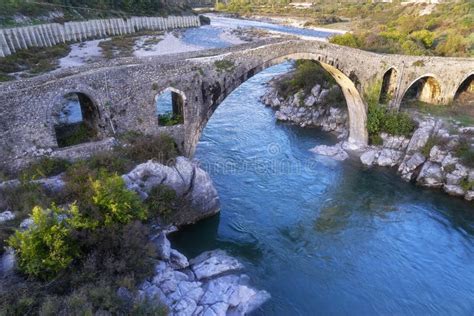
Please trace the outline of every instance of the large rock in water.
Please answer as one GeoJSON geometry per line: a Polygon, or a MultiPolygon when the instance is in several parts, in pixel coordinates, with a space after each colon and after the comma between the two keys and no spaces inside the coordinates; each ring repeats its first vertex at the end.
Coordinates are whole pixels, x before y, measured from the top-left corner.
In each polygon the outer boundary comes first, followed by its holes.
{"type": "Polygon", "coordinates": [[[122,176],[128,189],[135,191],[145,200],[148,196],[149,192],[155,187],[159,185],[165,185],[175,190],[178,197],[182,202],[179,214],[177,214],[170,220],[177,225],[192,224],[199,220],[213,215],[219,212],[220,208],[219,198],[217,192],[209,175],[197,165],[197,163],[184,157],[178,157],[174,166],[168,166],[152,161],[138,165],[129,173],[122,176]]]}
{"type": "Polygon", "coordinates": [[[322,145],[318,145],[311,149],[309,150],[312,152],[319,155],[327,156],[335,160],[342,161],[348,158],[349,156],[346,151],[342,148],[342,143],[338,143],[338,144],[332,146],[322,145]]]}

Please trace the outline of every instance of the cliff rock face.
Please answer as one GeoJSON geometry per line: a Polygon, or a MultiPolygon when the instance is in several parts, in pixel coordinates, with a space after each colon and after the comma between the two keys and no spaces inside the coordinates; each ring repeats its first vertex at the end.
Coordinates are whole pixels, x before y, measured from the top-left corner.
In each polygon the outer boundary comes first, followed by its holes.
{"type": "Polygon", "coordinates": [[[131,190],[136,191],[143,199],[147,198],[150,191],[155,187],[159,185],[164,185],[175,190],[178,197],[183,203],[178,213],[174,215],[171,221],[176,225],[182,225],[195,223],[199,220],[213,215],[219,212],[220,208],[220,204],[218,194],[208,173],[199,167],[196,162],[183,157],[178,157],[174,166],[166,166],[156,162],[151,161],[136,166],[134,170],[123,176],[127,186],[131,190]]]}

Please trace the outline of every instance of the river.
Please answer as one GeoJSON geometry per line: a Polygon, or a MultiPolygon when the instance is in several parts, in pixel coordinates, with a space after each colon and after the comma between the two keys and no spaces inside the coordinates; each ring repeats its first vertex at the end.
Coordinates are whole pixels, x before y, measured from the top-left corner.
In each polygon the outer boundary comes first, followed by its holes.
{"type": "Polygon", "coordinates": [[[195,155],[204,169],[209,172],[217,188],[221,199],[222,209],[219,215],[184,229],[172,237],[173,245],[188,256],[194,256],[204,251],[218,248],[225,249],[244,263],[252,284],[269,292],[273,297],[254,314],[259,315],[393,315],[472,315],[474,311],[474,214],[472,204],[436,191],[422,188],[402,181],[392,169],[365,169],[355,158],[340,162],[312,154],[309,149],[319,144],[332,144],[337,142],[332,136],[317,129],[303,129],[276,122],[272,110],[264,106],[258,99],[266,90],[265,83],[274,76],[288,71],[290,64],[286,63],[269,68],[245,82],[222,103],[213,115],[204,131],[195,155]]]}

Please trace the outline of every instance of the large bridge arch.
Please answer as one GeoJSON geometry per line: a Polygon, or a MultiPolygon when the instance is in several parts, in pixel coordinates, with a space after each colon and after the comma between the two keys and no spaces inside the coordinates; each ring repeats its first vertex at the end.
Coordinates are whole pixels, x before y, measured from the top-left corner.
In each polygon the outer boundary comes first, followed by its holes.
{"type": "Polygon", "coordinates": [[[212,84],[206,83],[210,88],[212,103],[207,115],[199,125],[199,132],[194,134],[193,140],[188,151],[189,156],[193,154],[201,133],[214,112],[223,100],[243,83],[253,76],[266,69],[272,66],[277,65],[289,60],[305,59],[316,61],[332,76],[340,87],[344,95],[348,109],[349,119],[349,137],[348,141],[358,147],[368,145],[368,134],[366,126],[367,120],[367,107],[360,90],[349,76],[357,76],[352,68],[343,72],[343,63],[326,55],[313,53],[292,53],[262,61],[256,66],[244,69],[236,70],[222,79],[224,84],[220,84],[216,82],[212,84]],[[225,89],[225,82],[231,82],[225,89]],[[344,73],[349,71],[349,74],[344,73]]]}

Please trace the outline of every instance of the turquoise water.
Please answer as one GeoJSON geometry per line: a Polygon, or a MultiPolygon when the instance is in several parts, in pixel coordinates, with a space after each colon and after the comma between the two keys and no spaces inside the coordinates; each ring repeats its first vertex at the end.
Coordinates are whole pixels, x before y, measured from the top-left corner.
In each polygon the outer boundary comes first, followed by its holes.
{"type": "Polygon", "coordinates": [[[184,229],[172,238],[173,245],[190,257],[218,247],[225,249],[245,263],[245,270],[256,287],[267,290],[273,298],[254,314],[263,315],[472,315],[474,311],[474,208],[472,204],[433,190],[423,189],[402,181],[391,169],[364,169],[356,159],[340,162],[312,154],[307,150],[319,144],[330,144],[336,142],[333,137],[316,129],[302,129],[275,122],[272,110],[266,107],[258,100],[265,90],[265,84],[273,75],[288,71],[289,64],[283,64],[268,69],[247,81],[221,104],[210,120],[203,134],[195,156],[201,161],[202,167],[210,173],[221,198],[222,209],[219,215],[184,229]]]}
{"type": "Polygon", "coordinates": [[[184,43],[205,48],[224,48],[232,45],[233,44],[226,39],[221,37],[224,29],[249,28],[256,28],[268,31],[282,33],[292,35],[304,36],[308,38],[325,38],[334,34],[330,31],[324,31],[286,26],[266,22],[247,20],[223,17],[218,15],[210,14],[211,24],[197,28],[191,28],[184,31],[181,39],[184,43]]]}

